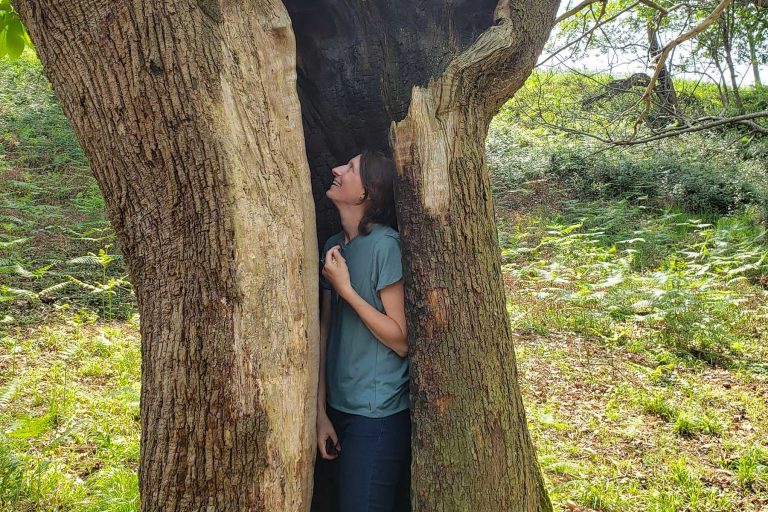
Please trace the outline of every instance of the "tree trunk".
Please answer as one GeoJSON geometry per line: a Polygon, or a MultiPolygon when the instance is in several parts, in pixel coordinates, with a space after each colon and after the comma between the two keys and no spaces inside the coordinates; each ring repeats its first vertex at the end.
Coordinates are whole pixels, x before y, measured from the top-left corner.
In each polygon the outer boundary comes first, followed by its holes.
{"type": "Polygon", "coordinates": [[[715,45],[711,51],[712,58],[718,70],[720,78],[720,82],[718,84],[718,90],[720,94],[721,102],[723,109],[723,115],[729,108],[729,99],[727,82],[718,53],[718,49],[715,45]]]}
{"type": "Polygon", "coordinates": [[[401,226],[412,367],[412,413],[414,420],[413,510],[421,511],[526,511],[551,509],[526,427],[504,299],[498,246],[483,145],[490,117],[528,76],[552,26],[558,0],[425,0],[285,0],[297,43],[281,3],[275,0],[117,3],[76,1],[58,8],[43,0],[17,0],[16,5],[35,42],[44,67],[100,183],[136,289],[142,321],[142,426],[140,480],[143,510],[307,510],[312,484],[317,353],[317,247],[339,228],[338,216],[324,195],[331,179],[329,167],[358,153],[363,146],[386,146],[391,134],[400,173],[398,212],[401,226]],[[310,197],[310,173],[318,225],[310,197]],[[305,137],[300,128],[297,86],[305,137]]]}
{"type": "Polygon", "coordinates": [[[720,25],[723,39],[723,46],[725,59],[728,70],[735,103],[737,108],[740,113],[744,113],[744,108],[739,89],[735,73],[735,69],[732,57],[732,48],[731,33],[732,21],[729,21],[729,16],[725,16],[717,21],[720,25]]]}
{"type": "Polygon", "coordinates": [[[484,142],[492,115],[523,83],[534,66],[554,20],[557,2],[540,2],[523,10],[513,9],[503,0],[494,14],[495,24],[471,47],[454,59],[440,77],[424,87],[414,87],[408,117],[393,125],[391,133],[400,180],[398,211],[405,258],[411,270],[406,277],[409,331],[415,342],[411,350],[414,460],[413,511],[531,511],[552,510],[526,426],[525,413],[518,385],[514,352],[501,277],[500,258],[488,172],[484,160],[484,142]]]}
{"type": "Polygon", "coordinates": [[[750,57],[750,61],[754,76],[755,84],[756,88],[762,88],[763,85],[760,74],[760,63],[757,57],[756,44],[754,34],[751,30],[747,30],[747,37],[749,49],[750,57]]]}
{"type": "MultiPolygon", "coordinates": [[[[660,101],[661,108],[664,113],[664,117],[671,118],[672,121],[680,117],[682,113],[678,101],[671,74],[665,62],[654,86],[654,90],[660,101]]],[[[649,60],[652,62],[656,56],[662,52],[663,48],[660,42],[656,28],[649,24],[647,28],[647,32],[649,44],[649,60]]]]}
{"type": "Polygon", "coordinates": [[[318,321],[316,228],[295,83],[295,47],[289,19],[281,2],[266,0],[247,2],[198,2],[197,8],[178,0],[159,2],[74,1],[63,4],[38,0],[19,0],[14,3],[32,37],[45,70],[98,179],[135,287],[141,318],[142,357],[140,485],[143,511],[306,511],[309,505],[315,432],[318,321]]]}

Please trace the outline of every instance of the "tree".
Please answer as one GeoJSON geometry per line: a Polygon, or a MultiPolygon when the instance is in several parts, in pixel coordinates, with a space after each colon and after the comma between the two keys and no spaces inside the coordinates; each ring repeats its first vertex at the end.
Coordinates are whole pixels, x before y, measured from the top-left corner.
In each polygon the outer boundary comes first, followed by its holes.
{"type": "Polygon", "coordinates": [[[759,49],[764,43],[763,28],[768,20],[764,2],[717,0],[690,3],[665,0],[585,0],[569,3],[556,21],[558,26],[544,55],[537,64],[540,69],[522,92],[517,94],[512,102],[517,118],[527,123],[569,134],[585,136],[608,146],[643,144],[692,132],[725,128],[740,129],[751,138],[768,134],[764,121],[768,114],[750,93],[750,103],[743,102],[743,113],[730,108],[726,72],[730,73],[732,83],[736,83],[733,63],[751,63],[759,83],[759,49]],[[595,49],[604,55],[606,68],[601,72],[575,70],[570,61],[589,55],[595,49]],[[714,82],[719,88],[723,109],[715,109],[697,98],[696,91],[705,81],[714,82]],[[730,57],[726,60],[721,22],[723,16],[729,17],[727,32],[730,57]],[[541,66],[553,60],[571,72],[541,71],[541,66]],[[572,87],[571,93],[546,96],[555,82],[560,87],[572,87]],[[619,77],[613,76],[616,65],[624,67],[619,77]],[[717,67],[720,77],[711,76],[711,66],[717,67]],[[687,77],[673,84],[672,77],[677,75],[687,77]]]}
{"type": "Polygon", "coordinates": [[[298,0],[119,2],[71,2],[64,6],[42,0],[19,0],[14,3],[35,44],[45,71],[97,176],[136,290],[141,317],[142,355],[142,432],[139,476],[143,510],[307,510],[311,491],[317,370],[318,244],[339,227],[322,195],[331,177],[327,167],[352,156],[361,146],[385,146],[392,139],[400,177],[398,207],[403,243],[412,368],[412,397],[414,425],[414,510],[551,510],[526,427],[504,299],[490,188],[482,147],[490,116],[527,78],[552,26],[558,1],[461,0],[449,2],[298,0]]]}

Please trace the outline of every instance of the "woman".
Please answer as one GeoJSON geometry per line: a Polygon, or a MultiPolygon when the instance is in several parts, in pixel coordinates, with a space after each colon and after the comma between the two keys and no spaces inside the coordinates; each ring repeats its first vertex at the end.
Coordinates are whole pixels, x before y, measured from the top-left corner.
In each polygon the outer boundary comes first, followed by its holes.
{"type": "Polygon", "coordinates": [[[320,456],[331,462],[332,481],[338,500],[337,512],[390,512],[409,509],[410,468],[411,454],[407,340],[401,258],[394,203],[394,164],[382,153],[366,151],[332,170],[334,180],[326,195],[338,209],[343,230],[328,239],[323,250],[321,283],[322,293],[320,355],[320,375],[318,387],[317,437],[320,456]]]}

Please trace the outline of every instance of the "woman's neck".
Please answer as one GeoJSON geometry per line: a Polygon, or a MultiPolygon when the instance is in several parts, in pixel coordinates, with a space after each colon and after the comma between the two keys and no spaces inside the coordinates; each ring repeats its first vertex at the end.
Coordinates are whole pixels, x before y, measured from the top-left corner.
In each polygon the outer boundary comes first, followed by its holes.
{"type": "Polygon", "coordinates": [[[358,227],[365,211],[359,207],[351,207],[349,208],[340,208],[339,210],[342,228],[345,235],[345,245],[359,234],[358,227]]]}

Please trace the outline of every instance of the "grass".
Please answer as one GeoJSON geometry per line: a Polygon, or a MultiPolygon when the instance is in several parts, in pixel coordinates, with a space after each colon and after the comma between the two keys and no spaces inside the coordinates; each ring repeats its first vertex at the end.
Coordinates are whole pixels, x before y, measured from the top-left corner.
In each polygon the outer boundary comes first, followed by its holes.
{"type": "Polygon", "coordinates": [[[138,465],[140,356],[136,321],[111,323],[64,311],[58,319],[36,327],[22,326],[10,328],[0,340],[0,445],[0,503],[15,510],[138,510],[136,469],[138,465]]]}
{"type": "MultiPolygon", "coordinates": [[[[758,206],[751,205],[724,215],[687,211],[674,202],[641,197],[580,197],[562,183],[539,176],[519,175],[515,180],[494,176],[499,240],[522,389],[529,425],[556,511],[758,511],[768,509],[768,371],[765,231],[758,206]]],[[[0,511],[138,511],[140,352],[135,301],[115,237],[105,217],[103,201],[86,162],[34,58],[26,54],[20,62],[0,66],[0,290],[0,511]]],[[[526,155],[504,155],[499,160],[542,172],[549,164],[537,154],[538,134],[507,130],[507,137],[518,137],[504,149],[525,148],[526,155]]]]}
{"type": "Polygon", "coordinates": [[[4,60],[0,66],[0,112],[0,177],[2,184],[0,191],[0,319],[6,323],[39,323],[41,316],[54,313],[56,308],[73,302],[95,311],[100,317],[128,319],[133,313],[133,295],[114,234],[105,216],[103,199],[83,153],[77,143],[70,125],[62,113],[34,55],[27,50],[18,61],[10,62],[4,60]]]}
{"type": "Polygon", "coordinates": [[[34,56],[27,51],[20,61],[0,65],[0,184],[0,510],[17,511],[128,511],[138,510],[139,403],[140,361],[138,327],[134,299],[112,229],[105,217],[103,199],[69,124],[59,108],[34,56]]]}
{"type": "MultiPolygon", "coordinates": [[[[528,420],[553,500],[560,510],[683,511],[758,511],[768,508],[765,456],[768,443],[768,421],[762,411],[768,407],[768,352],[765,322],[768,305],[765,231],[752,209],[712,218],[668,208],[651,207],[642,200],[560,200],[558,208],[528,208],[503,212],[498,223],[509,311],[516,334],[515,344],[528,420]]],[[[543,205],[551,200],[543,194],[543,205]]]]}

